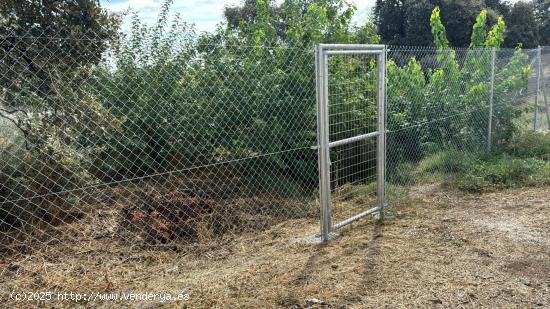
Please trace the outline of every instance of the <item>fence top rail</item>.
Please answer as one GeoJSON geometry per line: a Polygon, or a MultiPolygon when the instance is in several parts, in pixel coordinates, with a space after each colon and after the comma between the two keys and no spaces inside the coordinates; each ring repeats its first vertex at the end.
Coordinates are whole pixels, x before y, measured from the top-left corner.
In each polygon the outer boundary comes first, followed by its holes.
{"type": "Polygon", "coordinates": [[[386,46],[387,45],[379,44],[319,44],[318,47],[324,50],[383,50],[386,46]]]}
{"type": "MultiPolygon", "coordinates": [[[[388,52],[399,52],[397,51],[406,52],[417,52],[428,51],[435,52],[441,49],[435,46],[414,46],[392,45],[388,45],[387,48],[388,52]]],[[[459,47],[447,47],[442,49],[442,50],[467,51],[489,51],[493,48],[481,48],[459,47]]],[[[513,51],[517,50],[517,48],[495,48],[496,51],[513,51]]],[[[539,49],[537,48],[518,48],[525,52],[536,51],[539,49]]],[[[540,49],[550,49],[550,47],[546,46],[541,46],[540,49]]]]}
{"type": "Polygon", "coordinates": [[[381,51],[383,50],[329,50],[324,52],[326,53],[324,54],[331,55],[377,55],[383,52],[381,51]]]}

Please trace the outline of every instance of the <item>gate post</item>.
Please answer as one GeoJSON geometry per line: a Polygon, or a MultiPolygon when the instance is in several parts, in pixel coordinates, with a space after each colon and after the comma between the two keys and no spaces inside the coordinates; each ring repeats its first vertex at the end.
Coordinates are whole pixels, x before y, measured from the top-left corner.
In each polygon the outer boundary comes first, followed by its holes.
{"type": "Polygon", "coordinates": [[[386,98],[385,94],[386,72],[386,61],[387,49],[385,45],[382,51],[378,56],[378,77],[377,81],[378,85],[377,103],[378,115],[378,127],[377,148],[377,206],[379,209],[379,219],[381,222],[384,218],[384,208],[386,204],[385,179],[386,165],[386,106],[385,102],[386,98]]]}
{"type": "Polygon", "coordinates": [[[332,225],[330,186],[330,163],[329,140],[329,130],[328,91],[328,58],[324,51],[322,45],[317,45],[316,50],[316,69],[317,105],[318,145],[320,197],[321,231],[321,237],[323,242],[327,242],[331,233],[332,225]]]}

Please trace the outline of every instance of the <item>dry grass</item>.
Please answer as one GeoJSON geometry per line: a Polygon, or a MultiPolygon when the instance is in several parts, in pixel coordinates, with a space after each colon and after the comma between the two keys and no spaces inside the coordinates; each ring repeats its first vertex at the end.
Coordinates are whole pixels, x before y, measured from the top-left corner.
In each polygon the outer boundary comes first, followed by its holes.
{"type": "MultiPolygon", "coordinates": [[[[191,299],[180,302],[138,302],[124,303],[130,307],[149,308],[214,307],[249,308],[272,307],[301,308],[313,306],[357,308],[374,307],[550,307],[550,188],[525,189],[479,195],[461,193],[434,185],[413,188],[410,202],[392,209],[384,225],[380,225],[371,220],[365,220],[341,231],[342,239],[326,245],[311,245],[299,240],[318,231],[317,221],[302,219],[291,220],[264,231],[242,235],[236,239],[222,239],[216,242],[204,239],[193,245],[175,250],[137,247],[123,241],[114,241],[115,227],[108,209],[100,209],[97,213],[67,227],[62,243],[53,243],[46,249],[35,251],[23,260],[0,267],[9,267],[19,275],[0,277],[1,295],[5,305],[29,308],[29,303],[14,302],[6,298],[8,291],[71,291],[85,293],[92,291],[119,292],[187,292],[191,299]],[[313,297],[327,305],[314,304],[313,297]]],[[[104,302],[79,303],[86,307],[119,307],[122,303],[104,302]]],[[[43,302],[41,306],[72,307],[74,302],[43,302]]]]}

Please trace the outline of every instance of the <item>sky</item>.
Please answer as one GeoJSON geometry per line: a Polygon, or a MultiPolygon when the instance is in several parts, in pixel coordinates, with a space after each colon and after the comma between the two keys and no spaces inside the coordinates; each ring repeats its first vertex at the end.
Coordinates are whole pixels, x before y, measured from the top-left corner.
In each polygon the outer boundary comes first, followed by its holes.
{"type": "MultiPolygon", "coordinates": [[[[182,19],[190,23],[194,23],[198,31],[210,31],[214,29],[216,25],[222,21],[223,17],[223,7],[239,4],[242,0],[174,0],[172,7],[172,12],[176,12],[180,14],[182,19]]],[[[100,0],[103,7],[116,12],[122,12],[129,8],[133,11],[137,12],[142,20],[148,23],[154,23],[163,0],[100,0]]],[[[350,0],[356,5],[358,9],[354,21],[364,20],[374,6],[376,0],[350,0]]]]}
{"type": "MultiPolygon", "coordinates": [[[[184,21],[195,24],[197,31],[210,31],[216,28],[214,27],[223,20],[223,7],[239,4],[242,0],[173,0],[172,11],[179,13],[184,21]]],[[[147,23],[152,24],[156,21],[159,10],[163,0],[100,0],[103,7],[113,11],[120,12],[130,9],[138,13],[142,20],[147,23]]],[[[354,22],[364,22],[370,12],[375,5],[376,0],[349,0],[357,6],[357,11],[354,17],[354,22]]],[[[521,0],[508,0],[508,2],[514,3],[521,0]]],[[[125,23],[122,28],[129,27],[129,23],[125,23]]]]}

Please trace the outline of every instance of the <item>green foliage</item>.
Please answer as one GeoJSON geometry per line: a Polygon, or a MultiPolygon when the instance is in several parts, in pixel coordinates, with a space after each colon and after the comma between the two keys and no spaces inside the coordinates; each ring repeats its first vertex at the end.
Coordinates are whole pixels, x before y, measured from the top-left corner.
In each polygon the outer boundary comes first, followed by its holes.
{"type": "Polygon", "coordinates": [[[253,34],[253,40],[252,45],[260,46],[261,45],[272,45],[276,37],[276,32],[270,21],[270,14],[269,10],[270,6],[270,0],[256,0],[256,22],[253,24],[251,24],[251,31],[253,34]]]}
{"type": "Polygon", "coordinates": [[[487,14],[487,10],[483,9],[480,13],[476,19],[476,23],[473,25],[473,29],[471,39],[470,48],[480,48],[484,47],[485,40],[487,35],[486,30],[487,14]]]}
{"type": "MultiPolygon", "coordinates": [[[[474,46],[470,39],[475,36],[475,26],[472,30],[471,25],[477,24],[481,25],[485,23],[479,20],[479,12],[483,7],[487,13],[484,17],[489,25],[496,24],[499,16],[503,16],[504,20],[508,26],[502,47],[515,48],[520,44],[527,48],[533,48],[539,45],[549,45],[550,21],[550,2],[546,0],[514,1],[496,0],[473,1],[469,0],[436,1],[431,0],[377,0],[374,11],[382,42],[390,45],[413,46],[424,46],[432,44],[429,19],[431,13],[436,5],[441,9],[441,18],[446,26],[447,36],[451,46],[460,47],[483,47],[477,43],[486,41],[478,37],[474,41],[474,46]]],[[[483,32],[480,28],[478,35],[483,32]]]]}
{"type": "Polygon", "coordinates": [[[363,25],[358,27],[355,32],[356,36],[355,42],[361,44],[376,44],[380,43],[380,36],[377,31],[375,24],[375,20],[373,16],[363,25]]]}
{"type": "Polygon", "coordinates": [[[534,0],[535,12],[535,21],[539,31],[539,45],[544,46],[550,46],[550,35],[548,35],[550,32],[550,1],[546,0],[534,0]]]}
{"type": "Polygon", "coordinates": [[[470,166],[475,165],[474,154],[452,149],[450,150],[443,150],[428,156],[419,163],[417,168],[416,173],[426,175],[439,173],[444,175],[455,174],[460,174],[466,172],[470,166]]]}
{"type": "Polygon", "coordinates": [[[550,162],[534,158],[519,159],[503,155],[486,161],[481,161],[474,165],[463,175],[457,181],[458,185],[460,189],[467,191],[479,192],[530,186],[542,186],[550,184],[550,162]]]}
{"type": "Polygon", "coordinates": [[[485,47],[489,48],[494,47],[499,49],[504,41],[504,34],[506,30],[506,25],[505,27],[504,19],[500,16],[496,24],[492,27],[487,36],[486,42],[485,43],[485,47]]]}
{"type": "Polygon", "coordinates": [[[0,224],[19,226],[22,220],[39,220],[44,217],[40,212],[52,207],[58,209],[64,203],[51,201],[62,198],[51,194],[92,184],[98,181],[89,170],[93,158],[103,150],[90,141],[90,137],[100,137],[118,128],[119,123],[92,93],[89,85],[93,82],[95,68],[108,48],[116,43],[120,17],[102,10],[98,1],[7,1],[0,2],[0,59],[0,86],[2,90],[0,112],[3,134],[13,131],[8,142],[3,143],[1,151],[0,180],[0,201],[4,209],[0,209],[0,224]],[[12,217],[4,222],[6,208],[12,217]],[[16,204],[10,200],[20,200],[16,204]]]}
{"type": "Polygon", "coordinates": [[[421,67],[415,58],[411,58],[405,66],[399,67],[395,62],[390,60],[387,64],[388,78],[387,86],[388,100],[388,130],[397,132],[389,135],[388,140],[388,147],[396,150],[391,153],[400,157],[391,158],[390,162],[394,162],[404,160],[414,161],[420,157],[422,153],[421,148],[424,141],[421,132],[422,128],[417,125],[426,121],[427,113],[429,109],[424,100],[427,96],[426,91],[426,81],[421,67]],[[400,130],[398,129],[412,127],[406,130],[400,130]]]}
{"type": "MultiPolygon", "coordinates": [[[[239,163],[239,170],[254,186],[271,187],[277,191],[298,192],[297,187],[305,185],[310,186],[317,181],[316,153],[309,148],[316,143],[314,91],[312,76],[313,55],[309,49],[319,42],[351,42],[374,43],[378,39],[371,22],[358,27],[351,27],[351,19],[355,8],[341,1],[329,0],[304,1],[290,0],[278,5],[266,0],[246,2],[244,7],[231,9],[232,18],[244,17],[238,21],[232,20],[226,29],[220,27],[213,33],[205,33],[196,38],[192,28],[176,19],[170,25],[167,20],[169,5],[164,6],[156,26],[149,27],[142,25],[135,17],[130,38],[123,42],[115,54],[116,70],[103,69],[96,85],[102,102],[118,118],[122,120],[121,128],[96,144],[104,145],[105,151],[94,162],[105,178],[125,179],[183,168],[238,160],[249,157],[261,157],[239,163]],[[262,156],[266,153],[280,153],[279,155],[262,156]],[[270,166],[269,171],[257,167],[270,166]]],[[[353,76],[352,64],[334,75],[341,79],[353,76]]],[[[346,98],[345,107],[364,103],[358,97],[346,98]]],[[[372,75],[353,77],[369,86],[372,75]]],[[[370,62],[365,72],[373,71],[370,62]]]]}
{"type": "Polygon", "coordinates": [[[431,31],[434,38],[434,42],[436,47],[440,48],[444,48],[449,47],[449,43],[447,39],[446,30],[441,21],[440,15],[440,11],[439,7],[435,7],[430,18],[431,31]]]}
{"type": "MultiPolygon", "coordinates": [[[[490,88],[491,58],[490,50],[482,47],[498,47],[502,44],[505,25],[502,18],[486,34],[486,10],[480,13],[473,30],[471,48],[463,52],[465,59],[461,64],[457,59],[457,51],[450,49],[445,27],[441,21],[440,10],[436,7],[433,11],[430,19],[436,52],[438,66],[425,71],[414,57],[400,68],[393,60],[388,62],[387,98],[388,102],[388,126],[391,133],[388,138],[388,147],[393,150],[388,159],[388,171],[395,177],[408,162],[419,162],[428,155],[428,159],[419,164],[450,168],[442,171],[446,173],[456,173],[462,171],[468,159],[457,159],[458,166],[453,165],[452,157],[460,158],[459,153],[455,153],[453,149],[468,149],[478,151],[486,148],[487,110],[490,88]],[[439,152],[445,148],[449,152],[439,152]],[[448,117],[453,121],[445,121],[448,117]],[[431,123],[435,119],[443,119],[431,123]]],[[[521,90],[525,89],[530,69],[527,63],[527,55],[518,49],[507,60],[505,64],[501,62],[495,78],[493,124],[493,145],[501,148],[508,144],[517,130],[515,120],[521,116],[522,110],[513,104],[509,104],[510,98],[519,97],[521,90]]],[[[420,166],[424,172],[433,172],[430,168],[420,166]]]]}
{"type": "Polygon", "coordinates": [[[441,150],[427,156],[415,165],[401,163],[398,168],[399,173],[397,178],[391,180],[395,183],[408,184],[438,179],[451,186],[466,191],[481,192],[523,187],[550,185],[550,139],[548,135],[528,133],[523,133],[515,136],[509,145],[500,152],[484,153],[454,150],[441,150]]]}
{"type": "MultiPolygon", "coordinates": [[[[535,48],[539,45],[543,45],[545,40],[547,43],[550,31],[544,31],[545,18],[539,18],[546,14],[547,24],[548,22],[548,3],[547,6],[546,11],[538,11],[536,3],[541,1],[517,1],[513,6],[507,17],[507,21],[510,26],[506,34],[505,43],[506,46],[513,47],[522,46],[526,48],[535,48]]],[[[541,0],[548,2],[548,0],[541,0]]]]}
{"type": "Polygon", "coordinates": [[[521,134],[516,134],[511,140],[504,150],[511,156],[519,158],[534,158],[550,162],[550,135],[543,133],[538,133],[526,132],[521,134]]]}
{"type": "Polygon", "coordinates": [[[310,45],[316,42],[321,42],[330,22],[327,15],[327,8],[314,3],[308,7],[306,13],[302,16],[292,12],[289,19],[289,26],[286,34],[292,45],[299,45],[301,44],[310,45]]]}
{"type": "MultiPolygon", "coordinates": [[[[20,107],[22,103],[29,105],[29,101],[21,102],[17,100],[19,93],[35,97],[35,103],[44,97],[55,95],[54,79],[65,76],[85,66],[98,63],[102,55],[117,38],[120,16],[102,10],[98,1],[29,1],[7,0],[0,2],[0,35],[1,39],[0,50],[0,73],[0,85],[6,92],[6,100],[2,100],[4,105],[20,107]]],[[[56,103],[48,101],[40,104],[48,106],[56,103]]]]}
{"type": "Polygon", "coordinates": [[[167,1],[161,10],[157,24],[145,27],[134,15],[131,37],[120,44],[114,55],[117,69],[103,68],[97,71],[96,90],[101,100],[114,116],[122,120],[121,128],[95,143],[103,145],[105,152],[94,161],[101,177],[114,178],[143,176],[155,172],[165,171],[171,166],[177,155],[188,159],[192,155],[198,159],[197,155],[186,150],[181,142],[181,132],[194,132],[185,138],[196,146],[196,151],[213,152],[206,142],[200,143],[196,141],[209,141],[210,130],[204,130],[206,119],[193,117],[194,113],[201,115],[208,113],[200,101],[194,101],[185,93],[188,87],[196,85],[197,81],[190,75],[189,66],[190,59],[196,52],[192,43],[194,34],[191,28],[177,18],[168,25],[169,6],[167,1]]]}
{"type": "Polygon", "coordinates": [[[286,45],[309,48],[320,42],[328,43],[332,42],[347,43],[375,39],[373,20],[368,20],[356,27],[352,26],[352,19],[356,10],[355,6],[351,5],[346,1],[334,0],[286,0],[279,3],[269,0],[248,0],[243,2],[242,6],[233,6],[225,9],[225,16],[227,20],[227,29],[219,29],[217,36],[224,39],[229,35],[241,42],[245,41],[247,45],[262,45],[267,46],[286,45]]]}
{"type": "MultiPolygon", "coordinates": [[[[351,25],[355,6],[339,0],[286,0],[280,4],[267,0],[255,0],[226,13],[228,25],[197,37],[192,27],[169,15],[171,1],[165,1],[156,25],[146,26],[134,15],[130,37],[107,42],[108,31],[93,46],[60,44],[58,39],[25,45],[28,54],[21,58],[13,48],[1,55],[23,61],[0,63],[6,71],[15,72],[13,79],[2,80],[7,105],[21,110],[4,113],[4,118],[18,131],[19,143],[2,151],[10,163],[2,167],[2,198],[9,199],[14,195],[47,194],[103,181],[124,180],[211,165],[224,165],[231,173],[240,175],[249,188],[258,187],[298,198],[304,191],[313,192],[318,181],[316,153],[310,147],[316,143],[315,124],[315,95],[312,47],[319,43],[379,43],[372,18],[357,26],[351,25]],[[110,46],[109,60],[115,65],[101,65],[100,57],[110,46]],[[87,52],[80,55],[68,53],[84,47],[87,52]],[[12,164],[14,158],[20,158],[18,165],[12,164]]],[[[465,62],[459,62],[455,51],[449,48],[447,33],[437,7],[429,19],[436,47],[437,66],[423,69],[422,59],[410,58],[403,64],[388,60],[387,90],[388,110],[388,148],[393,150],[388,162],[390,175],[396,182],[405,183],[428,174],[465,174],[476,172],[466,168],[474,163],[455,149],[465,146],[475,149],[481,147],[487,123],[477,120],[488,96],[488,52],[470,49],[465,62]],[[453,121],[432,122],[443,117],[453,117],[453,121]]],[[[334,57],[331,61],[330,93],[339,93],[337,104],[330,105],[331,123],[342,123],[337,139],[350,137],[343,135],[365,129],[365,124],[345,118],[366,119],[376,116],[376,62],[356,57],[334,57]]],[[[499,73],[495,90],[495,105],[501,105],[525,87],[530,70],[525,64],[527,57],[519,48],[499,73]]],[[[473,31],[471,47],[500,47],[505,29],[502,19],[486,34],[487,13],[481,11],[473,31]]],[[[514,121],[519,115],[517,109],[505,107],[495,110],[495,145],[504,149],[515,132],[514,121]]],[[[370,141],[339,153],[350,161],[340,162],[351,166],[367,159],[374,144],[370,141]]],[[[499,182],[501,169],[487,165],[483,171],[489,176],[484,181],[499,182]]],[[[113,16],[99,14],[98,24],[104,19],[114,24],[113,16]]],[[[524,167],[517,161],[519,171],[539,163],[531,162],[524,167]]],[[[70,24],[81,31],[86,27],[70,24]]],[[[545,148],[535,151],[539,157],[545,148]]],[[[375,131],[374,122],[368,130],[375,131]]]]}
{"type": "Polygon", "coordinates": [[[287,0],[282,3],[281,8],[281,18],[287,21],[288,26],[283,41],[287,41],[293,46],[313,47],[316,43],[348,43],[357,42],[358,37],[366,35],[373,38],[372,31],[374,27],[372,25],[373,21],[369,20],[357,29],[352,28],[352,19],[355,12],[356,8],[345,1],[327,0],[304,1],[294,0],[287,0]]]}
{"type": "Polygon", "coordinates": [[[481,155],[454,149],[448,150],[439,150],[431,154],[427,155],[416,163],[405,161],[399,162],[390,175],[391,184],[410,185],[437,180],[444,182],[453,182],[456,178],[461,176],[468,172],[472,166],[478,164],[476,158],[481,155]]]}

